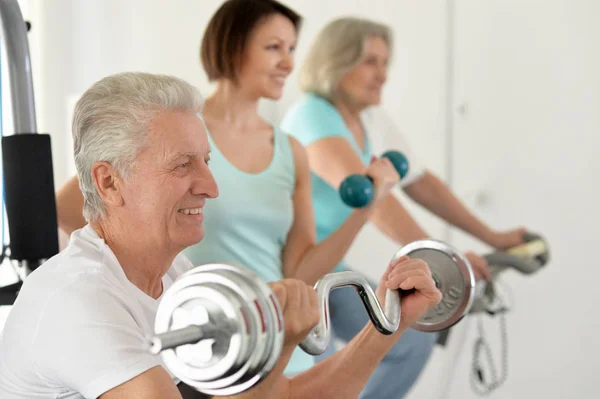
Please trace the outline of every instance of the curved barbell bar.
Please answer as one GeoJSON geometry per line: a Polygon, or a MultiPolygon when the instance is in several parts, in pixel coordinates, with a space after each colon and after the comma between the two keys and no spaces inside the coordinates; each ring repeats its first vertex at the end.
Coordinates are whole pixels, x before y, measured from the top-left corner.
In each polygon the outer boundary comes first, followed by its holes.
{"type": "Polygon", "coordinates": [[[320,305],[320,318],[318,323],[304,340],[298,345],[307,353],[313,355],[321,355],[327,348],[330,341],[330,335],[329,294],[336,289],[352,285],[357,291],[374,326],[383,334],[390,335],[398,329],[401,316],[399,290],[386,290],[386,297],[383,311],[380,303],[366,278],[356,272],[348,271],[327,274],[317,282],[315,286],[317,301],[320,305]]]}
{"type": "MultiPolygon", "coordinates": [[[[310,355],[321,355],[328,347],[330,339],[329,295],[335,289],[352,285],[357,291],[373,324],[380,333],[387,335],[393,334],[398,328],[401,316],[401,310],[398,290],[386,290],[386,297],[383,309],[372,288],[365,277],[355,272],[345,271],[327,275],[318,281],[315,287],[318,303],[323,304],[320,308],[321,317],[317,325],[299,346],[310,355]]],[[[157,354],[163,350],[189,344],[195,344],[206,337],[206,326],[189,326],[187,327],[158,334],[151,338],[150,345],[151,352],[157,354]]]]}

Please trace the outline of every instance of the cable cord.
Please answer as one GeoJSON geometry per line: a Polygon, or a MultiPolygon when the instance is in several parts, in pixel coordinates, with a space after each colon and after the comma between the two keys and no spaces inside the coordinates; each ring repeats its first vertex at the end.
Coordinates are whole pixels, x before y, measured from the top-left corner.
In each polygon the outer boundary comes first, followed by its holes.
{"type": "Polygon", "coordinates": [[[478,336],[474,343],[471,376],[470,380],[474,392],[480,396],[488,396],[506,382],[508,375],[508,342],[506,316],[508,309],[504,306],[504,302],[496,293],[494,302],[498,305],[495,309],[488,307],[485,312],[492,316],[497,316],[500,331],[501,373],[499,376],[496,366],[489,341],[485,334],[483,326],[483,314],[477,315],[477,324],[478,336]]]}

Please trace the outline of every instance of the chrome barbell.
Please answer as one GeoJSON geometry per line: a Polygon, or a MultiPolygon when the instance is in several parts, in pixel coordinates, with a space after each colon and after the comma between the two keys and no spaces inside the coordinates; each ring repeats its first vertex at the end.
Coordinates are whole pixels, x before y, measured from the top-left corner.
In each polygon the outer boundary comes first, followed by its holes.
{"type": "MultiPolygon", "coordinates": [[[[266,377],[276,364],[282,350],[284,335],[283,317],[278,301],[268,285],[249,269],[226,264],[209,264],[196,267],[180,277],[165,292],[158,308],[155,323],[155,335],[149,338],[149,350],[155,354],[160,354],[167,369],[183,382],[208,395],[233,395],[245,391],[266,377]]],[[[402,247],[391,260],[404,256],[422,259],[428,263],[434,280],[443,295],[441,304],[423,317],[414,327],[426,331],[437,331],[457,322],[470,306],[474,282],[473,273],[467,260],[450,245],[435,240],[419,240],[402,247]]],[[[383,334],[391,334],[397,330],[401,319],[400,298],[398,290],[387,290],[383,308],[367,279],[357,272],[346,271],[326,275],[315,285],[321,316],[317,325],[300,345],[305,352],[315,355],[325,352],[330,340],[329,294],[332,290],[345,286],[353,286],[357,291],[374,326],[383,334]]]]}

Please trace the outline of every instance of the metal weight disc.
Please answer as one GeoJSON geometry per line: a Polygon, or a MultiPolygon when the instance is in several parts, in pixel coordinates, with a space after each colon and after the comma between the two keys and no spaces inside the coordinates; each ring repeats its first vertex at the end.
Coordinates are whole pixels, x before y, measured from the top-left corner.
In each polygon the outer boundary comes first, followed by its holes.
{"type": "Polygon", "coordinates": [[[162,359],[169,370],[181,380],[192,386],[207,382],[221,381],[246,365],[248,356],[247,352],[253,345],[253,335],[240,329],[239,326],[244,326],[250,312],[245,303],[233,289],[209,282],[208,274],[204,274],[199,276],[207,280],[203,282],[189,276],[178,280],[165,294],[159,306],[155,323],[155,332],[158,334],[192,325],[208,325],[212,329],[218,330],[212,337],[191,345],[184,345],[161,353],[162,359]]]}
{"type": "MultiPolygon", "coordinates": [[[[273,293],[266,283],[253,272],[246,268],[242,267],[229,266],[227,270],[223,270],[222,265],[217,265],[222,275],[229,279],[243,280],[246,286],[244,293],[249,294],[246,299],[253,314],[259,322],[256,336],[257,340],[248,362],[248,367],[244,374],[234,383],[229,384],[225,387],[216,389],[203,383],[203,392],[213,395],[233,395],[246,390],[253,386],[266,377],[278,361],[283,345],[284,337],[283,314],[273,293]]],[[[207,268],[216,267],[213,265],[206,265],[207,268]]]]}
{"type": "Polygon", "coordinates": [[[422,331],[431,332],[444,330],[457,323],[469,310],[475,294],[475,278],[470,263],[460,252],[447,244],[436,240],[427,239],[415,241],[403,247],[394,255],[393,260],[403,256],[422,259],[428,264],[435,282],[442,295],[441,302],[424,315],[413,328],[422,331]]]}
{"type": "Polygon", "coordinates": [[[203,265],[192,270],[185,277],[189,281],[219,284],[221,290],[232,289],[239,298],[239,306],[243,311],[244,316],[238,325],[244,330],[242,335],[248,338],[247,344],[243,348],[244,357],[242,364],[237,367],[232,367],[227,374],[217,379],[206,379],[196,374],[193,380],[180,379],[202,392],[212,395],[233,395],[244,390],[239,384],[243,384],[256,374],[256,364],[260,362],[261,354],[256,350],[259,342],[263,346],[265,339],[262,333],[262,317],[254,305],[261,300],[257,298],[257,293],[254,287],[248,285],[245,279],[236,274],[229,273],[232,268],[228,265],[203,265]]]}
{"type": "Polygon", "coordinates": [[[269,374],[279,357],[283,344],[283,316],[278,303],[268,285],[264,282],[254,273],[246,268],[223,264],[212,264],[200,266],[189,271],[181,279],[192,285],[203,284],[219,284],[222,291],[232,290],[238,298],[236,302],[243,315],[241,321],[237,326],[246,326],[241,334],[246,339],[241,351],[242,364],[235,364],[226,375],[216,379],[209,379],[201,377],[198,373],[194,373],[194,378],[190,379],[179,377],[186,383],[205,393],[212,395],[233,395],[244,391],[255,385],[269,374]]]}

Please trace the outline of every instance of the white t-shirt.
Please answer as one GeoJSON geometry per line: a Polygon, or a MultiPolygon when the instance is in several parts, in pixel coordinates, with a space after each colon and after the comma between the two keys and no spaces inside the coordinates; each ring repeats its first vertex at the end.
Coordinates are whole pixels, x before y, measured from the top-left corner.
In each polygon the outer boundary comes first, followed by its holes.
{"type": "MultiPolygon", "coordinates": [[[[95,398],[109,390],[162,363],[160,356],[147,353],[145,339],[153,333],[154,320],[159,300],[147,295],[128,280],[113,252],[89,225],[72,234],[68,247],[41,266],[28,276],[8,318],[0,341],[0,399],[25,398],[95,398]]],[[[163,292],[169,288],[177,277],[192,267],[191,261],[179,254],[163,279],[163,292]]]]}
{"type": "Polygon", "coordinates": [[[391,119],[383,109],[378,107],[370,107],[361,113],[361,121],[368,137],[371,143],[373,154],[378,156],[382,153],[388,150],[397,150],[404,154],[408,160],[409,164],[409,170],[406,176],[400,182],[400,187],[405,187],[422,177],[425,171],[425,167],[414,154],[410,148],[406,139],[403,134],[395,125],[391,119]]]}

